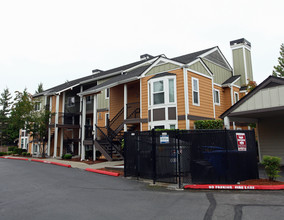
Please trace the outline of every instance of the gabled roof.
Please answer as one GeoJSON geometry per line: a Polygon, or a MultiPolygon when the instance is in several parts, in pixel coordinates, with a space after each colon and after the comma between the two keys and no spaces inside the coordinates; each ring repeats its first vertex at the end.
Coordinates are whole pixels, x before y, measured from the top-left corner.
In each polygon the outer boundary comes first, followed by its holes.
{"type": "Polygon", "coordinates": [[[236,80],[240,78],[240,75],[236,75],[234,76],[233,76],[228,79],[224,82],[223,81],[222,85],[231,84],[236,81],[236,80]]]}
{"type": "Polygon", "coordinates": [[[213,47],[211,48],[210,48],[203,50],[188,54],[180,56],[173,58],[170,59],[181,63],[186,64],[190,63],[196,59],[201,55],[217,47],[213,47]]]}
{"type": "Polygon", "coordinates": [[[108,88],[125,83],[131,81],[138,79],[138,77],[152,64],[148,64],[137,68],[135,69],[124,73],[111,78],[108,80],[98,85],[88,89],[78,94],[81,95],[86,95],[96,93],[101,91],[104,89],[108,88]]]}
{"type": "Polygon", "coordinates": [[[232,106],[221,115],[220,114],[220,118],[223,118],[227,116],[242,104],[245,102],[259,91],[263,89],[272,87],[282,85],[284,85],[284,78],[281,78],[273,76],[270,76],[266,79],[259,85],[249,93],[232,106]]]}

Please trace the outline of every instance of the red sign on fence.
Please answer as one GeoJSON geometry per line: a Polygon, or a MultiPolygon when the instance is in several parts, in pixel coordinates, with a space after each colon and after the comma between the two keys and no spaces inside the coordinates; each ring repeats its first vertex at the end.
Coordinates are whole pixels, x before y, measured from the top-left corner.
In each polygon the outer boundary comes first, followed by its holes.
{"type": "Polygon", "coordinates": [[[247,151],[246,139],[245,134],[246,133],[236,133],[237,142],[238,146],[238,151],[247,151]]]}

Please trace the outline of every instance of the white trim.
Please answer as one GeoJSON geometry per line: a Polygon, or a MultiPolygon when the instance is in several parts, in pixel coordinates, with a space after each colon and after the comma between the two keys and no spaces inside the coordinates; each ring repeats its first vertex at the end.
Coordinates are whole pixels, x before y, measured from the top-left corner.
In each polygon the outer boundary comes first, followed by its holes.
{"type": "Polygon", "coordinates": [[[233,89],[231,85],[230,87],[229,87],[231,91],[230,90],[231,96],[231,106],[234,105],[234,100],[233,93],[233,89]]]}
{"type": "Polygon", "coordinates": [[[215,83],[213,83],[214,85],[219,87],[222,88],[223,86],[219,84],[215,83]]]}
{"type": "Polygon", "coordinates": [[[220,106],[220,90],[215,88],[213,88],[213,94],[214,92],[213,99],[214,105],[216,105],[220,106]],[[219,103],[215,102],[215,92],[219,93],[218,94],[218,98],[219,102],[217,102],[219,103]]]}
{"type": "Polygon", "coordinates": [[[86,97],[83,97],[82,112],[82,127],[81,125],[82,130],[81,145],[82,149],[81,154],[81,161],[85,160],[85,145],[82,143],[84,143],[85,135],[85,131],[86,115],[86,97]]]}
{"type": "Polygon", "coordinates": [[[200,75],[209,79],[212,79],[214,77],[211,77],[202,73],[196,71],[189,68],[187,70],[198,75],[200,75]]]}
{"type": "MultiPolygon", "coordinates": [[[[213,108],[214,118],[216,117],[215,108],[215,104],[216,106],[215,102],[214,98],[215,100],[214,96],[215,98],[215,91],[214,93],[215,90],[213,80],[212,78],[212,85],[213,97],[212,95],[213,99],[212,102],[213,100],[212,104],[213,102],[213,108]]],[[[217,105],[220,105],[220,95],[219,90],[216,89],[217,92],[218,90],[218,94],[219,104],[217,105]]]]}
{"type": "Polygon", "coordinates": [[[234,92],[234,104],[238,102],[239,100],[239,93],[235,91],[234,92]],[[235,97],[236,93],[238,97],[238,100],[235,99],[236,95],[235,97]]]}
{"type": "Polygon", "coordinates": [[[251,51],[251,47],[250,47],[246,44],[240,43],[242,44],[235,44],[230,46],[232,50],[232,51],[238,49],[240,49],[244,47],[250,51],[251,51]]]}
{"type": "MultiPolygon", "coordinates": [[[[96,132],[97,132],[95,128],[95,126],[97,123],[97,95],[95,95],[97,94],[93,95],[93,140],[97,139],[96,138],[96,132]]],[[[95,146],[94,147],[95,149],[95,146]]]]}
{"type": "Polygon", "coordinates": [[[54,141],[54,154],[53,156],[54,158],[57,157],[57,150],[58,134],[58,127],[56,126],[58,123],[58,118],[59,114],[58,116],[59,108],[59,95],[56,95],[56,103],[55,118],[55,123],[54,127],[55,125],[54,141]]]}
{"type": "MultiPolygon", "coordinates": [[[[127,92],[128,92],[127,88],[127,84],[124,84],[124,120],[128,119],[127,118],[127,102],[128,96],[127,92]]],[[[127,124],[124,124],[124,132],[128,131],[127,130],[127,124]]]]}
{"type": "Polygon", "coordinates": [[[198,60],[199,60],[201,64],[211,76],[212,77],[213,77],[213,73],[209,70],[211,69],[208,69],[208,68],[204,62],[201,58],[198,58],[198,60]]]}
{"type": "MultiPolygon", "coordinates": [[[[188,90],[188,73],[186,68],[184,67],[183,68],[184,87],[184,91],[185,105],[185,111],[186,119],[185,117],[186,123],[186,129],[189,130],[190,126],[189,119],[188,121],[187,116],[189,113],[189,105],[188,90]]],[[[177,116],[178,118],[178,113],[177,116]]]]}
{"type": "MultiPolygon", "coordinates": [[[[79,126],[80,124],[79,133],[79,139],[81,139],[82,123],[82,114],[80,114],[79,119],[79,126]]],[[[82,148],[81,142],[78,142],[78,156],[81,155],[81,146],[82,148]]],[[[82,113],[82,106],[83,98],[84,97],[80,96],[80,113],[82,113]]],[[[83,92],[83,86],[80,86],[80,92],[83,92]]]]}
{"type": "Polygon", "coordinates": [[[240,89],[241,87],[237,85],[229,83],[227,84],[222,85],[222,87],[235,87],[240,89]]]}
{"type": "Polygon", "coordinates": [[[110,93],[110,88],[107,88],[104,90],[105,94],[105,99],[109,99],[110,93]],[[108,97],[107,94],[107,89],[109,91],[108,93],[108,97]]]}
{"type": "Polygon", "coordinates": [[[199,79],[194,77],[191,77],[192,87],[192,104],[196,106],[200,106],[200,98],[199,83],[199,79]],[[194,103],[194,92],[197,92],[198,94],[198,103],[194,103]],[[194,91],[194,80],[198,81],[197,82],[197,87],[198,87],[197,91],[194,91]]]}

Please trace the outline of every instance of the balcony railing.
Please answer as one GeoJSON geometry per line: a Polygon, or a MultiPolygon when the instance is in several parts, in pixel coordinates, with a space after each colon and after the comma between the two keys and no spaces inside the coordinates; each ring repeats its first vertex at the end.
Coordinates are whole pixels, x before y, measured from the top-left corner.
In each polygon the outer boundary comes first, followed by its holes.
{"type": "MultiPolygon", "coordinates": [[[[79,123],[80,115],[77,113],[65,113],[59,112],[58,115],[58,123],[56,124],[67,125],[79,125],[79,123]]],[[[55,122],[56,114],[54,114],[51,116],[51,120],[50,124],[54,124],[55,122]]]]}
{"type": "Polygon", "coordinates": [[[140,118],[140,103],[138,102],[134,103],[128,103],[127,106],[127,119],[140,118]]]}

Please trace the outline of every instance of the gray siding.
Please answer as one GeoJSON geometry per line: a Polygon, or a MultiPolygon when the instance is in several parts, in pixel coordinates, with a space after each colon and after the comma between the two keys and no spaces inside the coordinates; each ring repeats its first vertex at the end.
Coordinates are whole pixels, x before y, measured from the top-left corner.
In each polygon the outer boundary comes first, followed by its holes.
{"type": "Polygon", "coordinates": [[[249,80],[253,80],[252,65],[251,56],[251,52],[247,49],[245,49],[246,60],[247,72],[247,76],[249,80]]]}
{"type": "MultiPolygon", "coordinates": [[[[109,109],[109,99],[106,99],[105,96],[105,90],[102,90],[101,93],[98,94],[97,99],[97,103],[98,107],[96,108],[101,109],[107,109],[105,108],[109,109]]],[[[106,79],[105,79],[97,81],[97,85],[98,85],[108,80],[110,78],[106,79]]]]}
{"type": "Polygon", "coordinates": [[[275,86],[277,87],[266,88],[259,91],[253,96],[241,105],[236,109],[232,112],[239,112],[253,110],[268,108],[283,106],[284,106],[284,95],[283,97],[284,91],[284,86],[275,86]]]}
{"type": "Polygon", "coordinates": [[[213,74],[214,83],[220,84],[220,85],[232,76],[231,70],[230,72],[227,68],[224,68],[211,62],[207,60],[204,60],[205,64],[206,64],[213,74]]]}
{"type": "Polygon", "coordinates": [[[273,118],[264,118],[259,121],[258,131],[259,137],[259,143],[261,158],[265,155],[275,156],[283,158],[282,159],[281,164],[284,165],[284,134],[283,136],[284,130],[284,126],[283,128],[284,121],[284,117],[277,117],[273,118]]]}
{"type": "Polygon", "coordinates": [[[199,62],[197,62],[189,66],[189,68],[196,71],[200,73],[202,73],[206,75],[211,77],[211,76],[204,66],[199,62]]]}
{"type": "Polygon", "coordinates": [[[161,73],[166,71],[173,70],[179,68],[181,68],[177,65],[169,63],[166,63],[161,65],[155,66],[151,69],[150,69],[146,75],[156,74],[157,73],[161,73]]]}
{"type": "Polygon", "coordinates": [[[234,75],[241,75],[241,85],[246,85],[247,83],[245,77],[245,72],[244,59],[243,48],[238,48],[240,49],[234,49],[233,52],[233,61],[234,75]]]}

